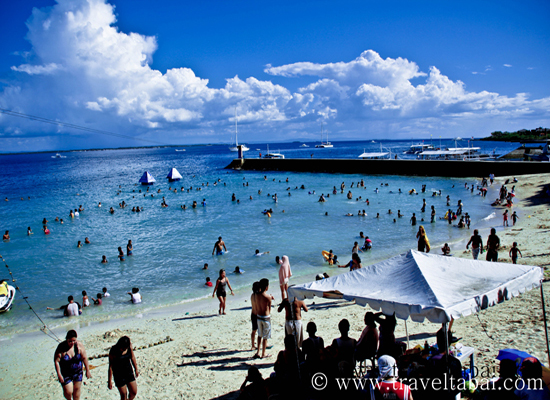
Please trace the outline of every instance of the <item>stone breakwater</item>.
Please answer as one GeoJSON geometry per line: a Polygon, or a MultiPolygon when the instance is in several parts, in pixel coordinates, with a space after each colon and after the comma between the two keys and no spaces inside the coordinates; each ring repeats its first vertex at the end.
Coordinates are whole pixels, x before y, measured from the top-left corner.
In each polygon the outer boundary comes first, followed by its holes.
{"type": "Polygon", "coordinates": [[[337,159],[250,159],[235,159],[225,168],[239,170],[273,171],[311,172],[332,173],[342,173],[376,175],[430,176],[451,177],[487,177],[491,173],[497,176],[509,176],[550,173],[550,162],[504,161],[466,161],[444,160],[399,160],[337,159]]]}

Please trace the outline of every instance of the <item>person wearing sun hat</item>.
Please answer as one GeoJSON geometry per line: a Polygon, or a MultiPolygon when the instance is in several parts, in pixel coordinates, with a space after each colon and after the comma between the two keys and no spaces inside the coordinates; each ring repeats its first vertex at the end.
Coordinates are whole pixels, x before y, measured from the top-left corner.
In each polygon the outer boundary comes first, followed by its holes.
{"type": "Polygon", "coordinates": [[[376,385],[370,387],[370,399],[373,400],[380,398],[394,398],[400,400],[413,400],[412,394],[409,386],[400,382],[396,378],[398,375],[398,370],[395,359],[391,356],[387,355],[383,355],[378,360],[379,375],[378,382],[376,385]]]}

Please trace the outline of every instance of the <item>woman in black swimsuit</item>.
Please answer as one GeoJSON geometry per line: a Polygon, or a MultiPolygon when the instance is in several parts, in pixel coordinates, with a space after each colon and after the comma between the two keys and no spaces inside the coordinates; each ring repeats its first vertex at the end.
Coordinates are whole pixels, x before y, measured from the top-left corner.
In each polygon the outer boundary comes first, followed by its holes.
{"type": "Polygon", "coordinates": [[[226,302],[226,285],[228,286],[231,292],[231,295],[234,295],[233,291],[229,282],[226,276],[225,270],[221,269],[219,273],[219,278],[217,279],[215,289],[212,297],[217,296],[219,300],[220,304],[219,309],[219,314],[226,314],[225,310],[226,302]]]}
{"type": "Polygon", "coordinates": [[[75,330],[70,330],[66,336],[66,340],[59,344],[54,355],[54,363],[58,378],[63,388],[63,393],[66,400],[79,400],[83,376],[83,365],[85,366],[87,379],[91,379],[91,375],[85,348],[81,343],[77,341],[77,334],[75,330]]]}
{"type": "Polygon", "coordinates": [[[130,338],[126,336],[122,336],[119,340],[111,349],[109,353],[108,388],[111,390],[113,386],[112,383],[112,377],[114,376],[115,385],[118,389],[122,400],[133,400],[137,394],[137,386],[136,379],[139,375],[136,359],[132,348],[130,338]]]}

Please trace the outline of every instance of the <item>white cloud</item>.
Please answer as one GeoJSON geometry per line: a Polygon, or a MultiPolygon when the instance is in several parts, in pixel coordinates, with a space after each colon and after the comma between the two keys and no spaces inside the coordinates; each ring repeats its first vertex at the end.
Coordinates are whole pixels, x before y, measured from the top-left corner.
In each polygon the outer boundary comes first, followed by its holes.
{"type": "Polygon", "coordinates": [[[35,65],[23,64],[19,66],[12,66],[11,69],[18,72],[24,72],[30,75],[41,75],[39,74],[48,75],[53,73],[57,70],[62,69],[58,64],[50,63],[46,65],[35,65]]]}
{"type": "MultiPolygon", "coordinates": [[[[325,120],[336,141],[338,130],[352,137],[362,137],[365,123],[377,128],[372,134],[388,131],[425,134],[428,128],[444,132],[495,118],[530,117],[534,115],[540,120],[549,117],[548,99],[531,100],[524,94],[509,97],[487,92],[468,92],[463,82],[452,80],[433,67],[426,73],[413,61],[402,58],[383,58],[373,50],[367,50],[354,60],[323,64],[304,62],[264,67],[267,74],[301,81],[305,76],[308,83],[293,92],[268,80],[233,77],[220,89],[210,88],[208,79],[200,78],[189,68],[170,68],[164,74],[150,67],[157,47],[157,38],[138,34],[121,32],[116,26],[114,7],[102,0],[59,0],[55,6],[41,10],[35,9],[27,24],[29,31],[27,37],[33,47],[31,53],[21,53],[24,63],[11,68],[17,72],[15,80],[0,88],[0,107],[109,131],[119,130],[128,135],[154,137],[158,131],[165,142],[186,135],[195,141],[201,141],[199,135],[228,140],[236,107],[240,124],[253,126],[250,130],[261,135],[250,139],[277,139],[273,132],[280,132],[282,139],[286,132],[303,136],[319,130],[319,119],[325,120]]],[[[3,137],[20,136],[20,132],[36,132],[41,129],[49,135],[54,128],[23,120],[17,122],[0,115],[0,128],[4,127],[3,137]]],[[[493,70],[488,64],[484,72],[493,70]]]]}
{"type": "Polygon", "coordinates": [[[512,66],[513,65],[507,64],[503,64],[504,67],[511,68],[512,66]]]}

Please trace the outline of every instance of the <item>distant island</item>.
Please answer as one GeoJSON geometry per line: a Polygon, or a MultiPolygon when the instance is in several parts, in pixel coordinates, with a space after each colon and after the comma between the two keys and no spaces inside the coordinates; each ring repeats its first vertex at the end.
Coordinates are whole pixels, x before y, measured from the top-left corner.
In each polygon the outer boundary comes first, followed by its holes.
{"type": "Polygon", "coordinates": [[[496,131],[491,133],[491,136],[479,139],[481,140],[494,141],[526,142],[543,141],[550,139],[550,129],[540,127],[535,129],[530,130],[524,129],[514,132],[508,132],[496,131]]]}

